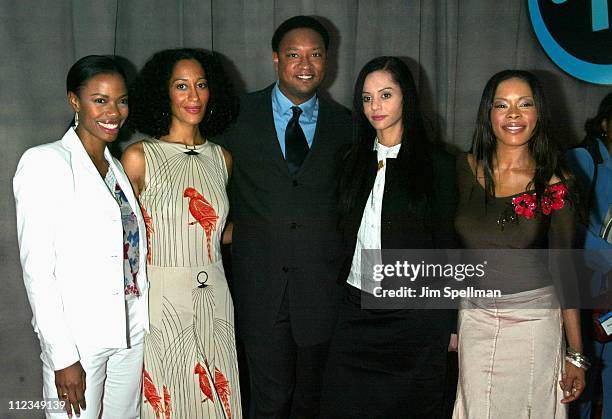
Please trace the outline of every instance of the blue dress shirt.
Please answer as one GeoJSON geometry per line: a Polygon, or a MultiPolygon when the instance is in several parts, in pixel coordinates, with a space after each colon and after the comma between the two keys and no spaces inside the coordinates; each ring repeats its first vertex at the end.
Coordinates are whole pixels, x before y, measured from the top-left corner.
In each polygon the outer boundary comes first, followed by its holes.
{"type": "MultiPolygon", "coordinates": [[[[275,127],[279,143],[283,156],[285,156],[285,133],[286,127],[293,114],[291,107],[295,106],[281,91],[277,82],[272,91],[272,108],[275,127]]],[[[300,125],[305,135],[309,149],[312,145],[315,132],[319,109],[319,102],[316,94],[307,101],[299,105],[302,111],[299,120],[300,125]]]]}

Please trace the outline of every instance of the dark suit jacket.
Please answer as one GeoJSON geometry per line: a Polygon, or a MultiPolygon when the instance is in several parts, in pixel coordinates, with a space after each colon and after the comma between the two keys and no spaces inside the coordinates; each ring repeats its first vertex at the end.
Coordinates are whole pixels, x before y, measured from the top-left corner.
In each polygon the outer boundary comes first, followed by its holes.
{"type": "MultiPolygon", "coordinates": [[[[408,210],[410,203],[410,194],[405,179],[399,172],[396,159],[390,158],[386,160],[386,170],[381,219],[381,249],[452,249],[457,247],[454,225],[454,218],[457,201],[457,189],[455,179],[455,158],[434,146],[432,152],[433,174],[433,193],[429,202],[425,199],[418,201],[412,210],[408,210]]],[[[360,190],[355,206],[343,222],[343,262],[339,277],[339,282],[345,282],[349,274],[356,245],[358,232],[366,203],[375,181],[377,170],[377,151],[373,151],[364,183],[360,190]]],[[[456,329],[456,310],[413,310],[416,317],[428,319],[429,334],[434,333],[433,328],[436,328],[437,337],[448,343],[448,334],[456,329]]],[[[383,287],[395,288],[401,285],[407,285],[404,278],[390,278],[382,282],[383,287]]],[[[383,264],[394,264],[396,260],[386,260],[383,253],[383,264]]]]}
{"type": "Polygon", "coordinates": [[[318,120],[312,147],[296,176],[290,175],[278,142],[272,113],[271,94],[273,85],[263,90],[242,97],[238,119],[217,141],[229,150],[233,157],[233,172],[231,180],[231,208],[234,224],[232,250],[233,285],[237,330],[243,338],[268,335],[277,317],[283,295],[287,292],[293,336],[299,345],[312,345],[329,340],[333,329],[340,291],[336,281],[341,261],[340,235],[337,229],[337,211],[336,188],[338,171],[337,156],[340,147],[351,140],[350,113],[342,106],[320,97],[318,120]]]}

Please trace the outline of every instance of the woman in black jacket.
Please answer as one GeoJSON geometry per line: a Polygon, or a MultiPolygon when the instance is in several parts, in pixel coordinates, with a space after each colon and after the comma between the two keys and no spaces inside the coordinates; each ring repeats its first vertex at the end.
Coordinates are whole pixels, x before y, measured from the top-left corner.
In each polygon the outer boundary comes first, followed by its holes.
{"type": "Polygon", "coordinates": [[[446,357],[454,321],[453,311],[424,309],[402,305],[381,297],[381,290],[409,284],[401,282],[403,278],[386,279],[380,283],[372,274],[371,267],[383,263],[396,264],[380,251],[388,249],[442,249],[454,247],[453,219],[456,200],[453,158],[430,144],[423,124],[415,83],[408,67],[396,57],[378,57],[367,63],[361,71],[355,85],[353,109],[354,143],[343,157],[344,162],[339,191],[342,230],[345,244],[344,265],[339,279],[346,284],[346,295],[340,309],[338,322],[332,342],[323,394],[322,417],[347,418],[366,417],[437,418],[442,416],[445,402],[446,357]]]}

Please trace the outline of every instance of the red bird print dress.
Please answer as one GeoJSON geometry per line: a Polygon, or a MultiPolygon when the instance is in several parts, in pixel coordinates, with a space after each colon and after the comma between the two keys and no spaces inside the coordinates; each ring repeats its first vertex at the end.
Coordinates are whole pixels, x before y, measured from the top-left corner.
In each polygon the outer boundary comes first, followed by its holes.
{"type": "Polygon", "coordinates": [[[148,275],[149,279],[150,333],[145,339],[142,418],[242,418],[235,343],[233,307],[221,260],[221,236],[226,220],[229,205],[226,190],[228,176],[221,148],[213,143],[207,142],[190,151],[182,145],[152,139],[144,141],[145,165],[145,185],[140,197],[146,219],[149,248],[148,275]]]}

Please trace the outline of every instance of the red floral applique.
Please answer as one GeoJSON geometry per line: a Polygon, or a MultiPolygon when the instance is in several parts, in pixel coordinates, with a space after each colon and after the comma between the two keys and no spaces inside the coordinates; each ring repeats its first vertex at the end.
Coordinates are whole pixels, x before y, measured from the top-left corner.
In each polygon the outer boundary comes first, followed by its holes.
{"type": "Polygon", "coordinates": [[[561,210],[564,206],[566,197],[568,192],[566,186],[560,183],[551,186],[547,189],[544,195],[541,203],[542,209],[542,213],[546,215],[550,215],[554,211],[561,210]]]}
{"type": "Polygon", "coordinates": [[[514,210],[517,215],[530,219],[535,216],[536,204],[536,197],[535,193],[531,194],[526,193],[512,199],[512,203],[514,206],[514,210]]]}
{"type": "Polygon", "coordinates": [[[549,215],[553,212],[564,208],[566,198],[568,193],[567,187],[563,183],[558,183],[548,187],[544,192],[538,209],[536,193],[526,193],[512,198],[511,205],[512,210],[509,215],[506,210],[498,219],[498,224],[503,230],[506,223],[510,222],[514,223],[518,223],[520,217],[531,219],[535,217],[539,212],[544,215],[549,215]]]}

